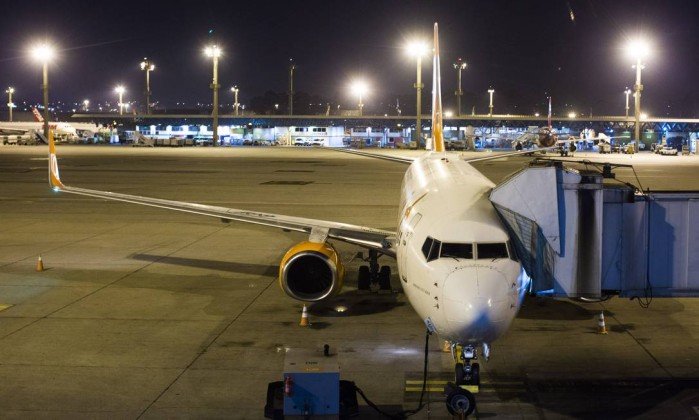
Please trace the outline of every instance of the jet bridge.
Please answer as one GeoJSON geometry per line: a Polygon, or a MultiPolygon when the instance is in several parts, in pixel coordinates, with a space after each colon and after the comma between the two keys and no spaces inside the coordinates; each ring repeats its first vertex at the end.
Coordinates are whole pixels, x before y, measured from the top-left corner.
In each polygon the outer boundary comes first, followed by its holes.
{"type": "Polygon", "coordinates": [[[604,171],[578,171],[563,167],[562,162],[549,162],[543,166],[532,166],[516,173],[493,189],[490,198],[509,231],[512,242],[525,269],[532,280],[532,292],[564,297],[598,297],[610,294],[617,294],[624,297],[682,297],[699,296],[699,252],[694,251],[694,243],[699,248],[699,192],[640,192],[631,185],[603,185],[603,177],[613,177],[607,164],[604,171]]]}

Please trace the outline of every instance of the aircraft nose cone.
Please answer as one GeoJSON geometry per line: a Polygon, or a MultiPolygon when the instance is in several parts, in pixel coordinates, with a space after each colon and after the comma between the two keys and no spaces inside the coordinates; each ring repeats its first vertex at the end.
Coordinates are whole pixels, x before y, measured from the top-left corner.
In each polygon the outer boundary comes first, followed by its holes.
{"type": "Polygon", "coordinates": [[[507,297],[507,282],[503,274],[488,267],[467,267],[458,269],[447,276],[444,289],[444,308],[447,321],[451,329],[461,335],[467,335],[474,338],[491,336],[496,329],[494,325],[507,319],[509,304],[507,297]]]}

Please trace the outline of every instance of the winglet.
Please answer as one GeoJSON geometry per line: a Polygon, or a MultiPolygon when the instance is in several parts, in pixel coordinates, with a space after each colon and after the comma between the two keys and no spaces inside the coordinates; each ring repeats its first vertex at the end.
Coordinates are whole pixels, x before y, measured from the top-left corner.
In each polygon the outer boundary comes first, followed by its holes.
{"type": "Polygon", "coordinates": [[[441,89],[440,67],[439,52],[438,25],[436,22],[434,25],[434,47],[433,70],[432,111],[432,150],[436,152],[444,152],[445,148],[443,135],[442,112],[441,89]]]}
{"type": "Polygon", "coordinates": [[[56,155],[55,145],[53,133],[53,130],[49,130],[48,143],[49,141],[49,155],[48,159],[49,165],[48,167],[49,171],[49,185],[55,190],[59,190],[65,188],[60,179],[59,170],[56,155]]]}

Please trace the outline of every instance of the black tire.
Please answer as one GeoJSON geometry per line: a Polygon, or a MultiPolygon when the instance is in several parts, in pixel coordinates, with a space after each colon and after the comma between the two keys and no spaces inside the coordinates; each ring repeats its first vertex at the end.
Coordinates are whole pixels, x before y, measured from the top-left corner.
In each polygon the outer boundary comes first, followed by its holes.
{"type": "Polygon", "coordinates": [[[358,272],[357,282],[357,286],[359,290],[370,290],[370,271],[368,266],[360,266],[358,272]]]}
{"type": "Polygon", "coordinates": [[[391,290],[390,277],[391,279],[391,268],[388,266],[382,266],[380,269],[378,278],[380,290],[391,290]]]}
{"type": "Polygon", "coordinates": [[[474,410],[476,405],[474,396],[470,392],[463,389],[458,388],[450,392],[446,399],[446,404],[448,412],[453,416],[461,414],[465,417],[471,414],[474,410]]]}
{"type": "Polygon", "coordinates": [[[464,365],[461,363],[456,363],[455,366],[455,383],[457,386],[465,384],[465,378],[464,365]]]}
{"type": "Polygon", "coordinates": [[[480,386],[480,367],[478,363],[474,363],[471,367],[471,378],[470,383],[471,385],[480,386]]]}

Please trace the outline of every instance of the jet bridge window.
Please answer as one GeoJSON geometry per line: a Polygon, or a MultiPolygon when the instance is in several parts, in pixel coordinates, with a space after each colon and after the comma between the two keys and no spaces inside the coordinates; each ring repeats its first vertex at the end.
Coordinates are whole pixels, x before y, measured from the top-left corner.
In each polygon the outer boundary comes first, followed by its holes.
{"type": "Polygon", "coordinates": [[[441,242],[430,237],[428,237],[422,247],[422,252],[428,262],[432,261],[439,258],[440,250],[441,246],[441,242]]]}
{"type": "Polygon", "coordinates": [[[469,259],[473,259],[473,247],[471,243],[443,243],[441,248],[440,257],[443,258],[469,259]]]}
{"type": "Polygon", "coordinates": [[[490,259],[509,258],[507,247],[506,243],[477,243],[477,259],[490,259]]]}

